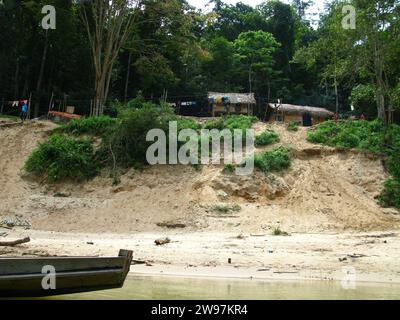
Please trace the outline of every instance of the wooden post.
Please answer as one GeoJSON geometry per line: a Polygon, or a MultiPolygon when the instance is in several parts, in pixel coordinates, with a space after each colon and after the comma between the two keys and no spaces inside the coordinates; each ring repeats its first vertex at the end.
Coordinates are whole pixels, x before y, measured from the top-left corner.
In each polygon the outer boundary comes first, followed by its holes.
{"type": "Polygon", "coordinates": [[[4,98],[2,98],[2,102],[0,114],[4,113],[3,112],[4,104],[4,100],[5,102],[4,98]]]}
{"type": "Polygon", "coordinates": [[[52,104],[54,93],[52,92],[50,100],[48,110],[48,114],[52,108],[52,106],[51,108],[52,104]]]}
{"type": "Polygon", "coordinates": [[[28,106],[28,120],[32,119],[31,118],[31,114],[30,116],[31,110],[31,106],[32,92],[31,92],[29,97],[28,106]]]}

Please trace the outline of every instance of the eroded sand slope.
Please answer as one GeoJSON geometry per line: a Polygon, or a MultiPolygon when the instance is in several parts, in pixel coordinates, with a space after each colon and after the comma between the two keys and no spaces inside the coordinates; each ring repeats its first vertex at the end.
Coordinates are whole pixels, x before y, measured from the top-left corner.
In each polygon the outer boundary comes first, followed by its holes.
{"type": "Polygon", "coordinates": [[[117,233],[166,230],[160,223],[183,224],[182,232],[204,231],[211,232],[228,232],[269,233],[278,226],[288,232],[328,232],[338,230],[353,230],[362,231],[395,229],[399,228],[399,216],[397,210],[380,208],[375,198],[379,193],[387,175],[379,159],[358,152],[337,150],[311,144],[306,141],[306,129],[302,128],[297,132],[288,132],[284,126],[258,123],[254,126],[257,133],[269,127],[280,133],[281,142],[266,149],[285,144],[291,148],[293,160],[291,168],[282,174],[265,174],[257,172],[250,176],[237,176],[223,172],[223,166],[203,166],[200,170],[190,166],[151,166],[141,171],[130,170],[122,175],[120,185],[112,187],[112,180],[106,175],[82,184],[67,183],[50,185],[26,176],[21,168],[29,155],[39,142],[44,140],[55,126],[52,122],[37,122],[0,129],[0,220],[17,218],[29,221],[33,229],[66,232],[117,233]],[[214,210],[214,206],[219,203],[239,204],[242,209],[238,212],[222,214],[214,210]]]}

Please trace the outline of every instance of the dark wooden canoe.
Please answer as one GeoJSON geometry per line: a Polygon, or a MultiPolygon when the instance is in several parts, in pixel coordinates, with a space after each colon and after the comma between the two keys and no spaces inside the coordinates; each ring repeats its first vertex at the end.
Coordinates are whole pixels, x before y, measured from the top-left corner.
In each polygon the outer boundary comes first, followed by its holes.
{"type": "Polygon", "coordinates": [[[129,271],[132,259],[132,251],[128,250],[120,250],[118,257],[70,257],[10,258],[0,258],[0,297],[24,297],[45,296],[74,293],[109,289],[122,287],[126,277],[129,271]],[[43,289],[42,284],[42,280],[47,274],[42,272],[44,266],[53,266],[55,270],[55,289],[43,289]]]}

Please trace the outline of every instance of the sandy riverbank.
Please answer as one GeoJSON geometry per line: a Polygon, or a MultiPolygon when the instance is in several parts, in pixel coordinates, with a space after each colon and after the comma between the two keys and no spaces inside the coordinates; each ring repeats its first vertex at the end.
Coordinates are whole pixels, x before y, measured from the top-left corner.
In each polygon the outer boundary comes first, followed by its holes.
{"type": "Polygon", "coordinates": [[[265,234],[241,234],[238,239],[238,234],[197,232],[189,234],[172,232],[168,233],[96,234],[62,233],[30,230],[16,230],[9,232],[7,239],[13,239],[27,235],[31,236],[31,242],[13,248],[9,247],[0,248],[1,256],[20,255],[28,256],[58,255],[115,256],[120,248],[130,249],[134,251],[134,262],[131,268],[132,274],[181,276],[194,277],[223,277],[265,279],[316,280],[342,280],[345,272],[354,268],[358,281],[400,283],[400,237],[397,233],[388,231],[367,233],[315,234],[292,234],[288,236],[276,236],[265,234]],[[161,246],[155,246],[154,240],[163,236],[168,236],[172,242],[161,246]]]}

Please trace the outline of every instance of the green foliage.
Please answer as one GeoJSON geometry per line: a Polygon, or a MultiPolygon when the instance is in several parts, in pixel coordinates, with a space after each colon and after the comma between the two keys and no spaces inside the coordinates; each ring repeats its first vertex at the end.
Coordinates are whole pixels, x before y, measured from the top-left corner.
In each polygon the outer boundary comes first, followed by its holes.
{"type": "Polygon", "coordinates": [[[25,164],[26,171],[39,175],[44,176],[51,182],[59,181],[64,179],[81,180],[93,177],[97,172],[97,165],[93,158],[94,153],[91,140],[85,139],[77,139],[68,137],[61,135],[52,135],[49,140],[40,144],[36,150],[29,157],[25,164]]]}
{"type": "Polygon", "coordinates": [[[226,164],[224,168],[224,172],[231,174],[235,171],[235,165],[231,164],[226,164]]]}
{"type": "Polygon", "coordinates": [[[255,137],[255,142],[256,146],[264,146],[269,145],[273,143],[278,142],[280,139],[278,134],[272,130],[271,130],[268,129],[263,132],[255,137]]]}
{"type": "Polygon", "coordinates": [[[382,205],[388,207],[393,207],[400,208],[400,180],[392,179],[387,179],[384,185],[384,189],[379,197],[379,200],[382,205]]]}
{"type": "Polygon", "coordinates": [[[229,115],[231,116],[221,117],[207,121],[203,126],[204,129],[217,129],[219,130],[228,129],[232,131],[235,129],[239,129],[243,130],[250,129],[253,123],[257,121],[257,117],[252,116],[240,115],[229,115]]]}
{"type": "Polygon", "coordinates": [[[214,210],[220,213],[225,214],[232,212],[237,212],[241,210],[241,209],[240,205],[236,204],[231,205],[229,204],[218,204],[213,207],[213,211],[214,210]]]}
{"type": "Polygon", "coordinates": [[[177,126],[178,132],[184,129],[191,129],[197,131],[201,128],[201,125],[197,122],[191,119],[178,117],[174,117],[176,118],[172,119],[177,121],[177,126]]]}
{"type": "Polygon", "coordinates": [[[359,84],[353,88],[350,96],[350,100],[358,114],[363,114],[369,117],[376,117],[376,109],[375,90],[374,86],[370,84],[365,85],[363,84],[359,84]]]}
{"type": "Polygon", "coordinates": [[[206,122],[203,126],[204,129],[210,129],[208,130],[215,129],[221,130],[224,129],[224,119],[223,117],[219,117],[219,118],[214,119],[206,121],[206,122]]]}
{"type": "Polygon", "coordinates": [[[290,157],[290,153],[288,149],[284,147],[279,147],[271,151],[267,151],[260,153],[256,153],[254,157],[254,165],[262,171],[264,172],[279,171],[289,168],[291,162],[290,157]]]}
{"type": "Polygon", "coordinates": [[[98,159],[107,164],[113,166],[117,165],[125,167],[142,165],[146,163],[146,151],[153,142],[146,141],[146,136],[149,130],[156,128],[161,129],[168,133],[168,121],[172,116],[169,112],[157,107],[153,105],[146,104],[138,108],[131,108],[125,109],[119,113],[120,124],[108,135],[104,138],[100,149],[97,154],[98,159]]]}
{"type": "Polygon", "coordinates": [[[297,122],[293,121],[290,121],[287,126],[287,130],[290,131],[297,132],[298,130],[298,126],[297,122]]]}
{"type": "Polygon", "coordinates": [[[77,135],[88,134],[100,136],[111,130],[117,123],[117,119],[106,116],[100,116],[98,117],[91,117],[78,119],[74,119],[67,123],[68,124],[63,125],[56,129],[56,131],[66,133],[77,135]]]}
{"type": "Polygon", "coordinates": [[[279,226],[275,228],[274,229],[272,234],[275,236],[288,236],[289,234],[285,231],[281,230],[279,226]]]}
{"type": "Polygon", "coordinates": [[[378,153],[382,152],[383,135],[384,125],[378,120],[370,122],[368,121],[355,121],[349,120],[347,121],[326,121],[318,125],[313,131],[309,131],[307,139],[311,142],[321,144],[323,144],[334,147],[353,148],[364,150],[369,152],[378,153]]]}
{"type": "Polygon", "coordinates": [[[136,97],[128,102],[126,106],[129,108],[135,108],[137,109],[142,107],[146,102],[145,98],[143,96],[141,91],[139,91],[136,97]]]}

